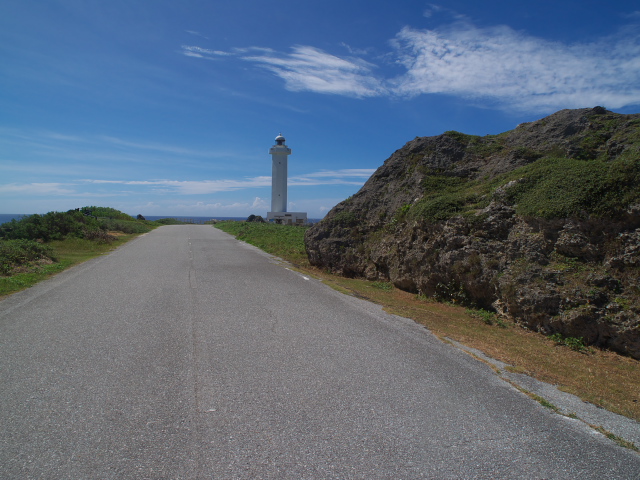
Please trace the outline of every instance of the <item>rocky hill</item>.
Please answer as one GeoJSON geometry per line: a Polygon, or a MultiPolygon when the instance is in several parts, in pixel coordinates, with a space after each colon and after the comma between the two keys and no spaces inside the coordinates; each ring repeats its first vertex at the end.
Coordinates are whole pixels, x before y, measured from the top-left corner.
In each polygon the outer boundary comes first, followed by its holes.
{"type": "Polygon", "coordinates": [[[640,357],[640,114],[622,115],[597,107],[592,109],[564,110],[498,135],[479,137],[450,131],[438,136],[415,138],[388,158],[356,195],[335,206],[323,220],[307,231],[305,242],[311,264],[344,275],[391,282],[398,288],[443,300],[494,310],[528,328],[547,334],[560,333],[567,337],[582,337],[587,343],[640,357]]]}

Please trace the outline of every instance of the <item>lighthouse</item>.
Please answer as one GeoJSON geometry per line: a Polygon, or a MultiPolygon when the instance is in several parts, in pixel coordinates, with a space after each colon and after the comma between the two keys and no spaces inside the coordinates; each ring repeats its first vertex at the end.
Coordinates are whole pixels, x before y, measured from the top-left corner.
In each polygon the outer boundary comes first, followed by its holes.
{"type": "Polygon", "coordinates": [[[275,138],[276,144],[269,150],[272,157],[272,187],[271,208],[272,212],[287,212],[287,187],[288,165],[288,157],[291,153],[291,149],[285,145],[285,138],[280,134],[275,138]]]}
{"type": "Polygon", "coordinates": [[[269,152],[272,158],[272,182],[271,211],[267,213],[267,220],[277,223],[292,224],[302,224],[307,223],[307,214],[303,212],[287,212],[287,190],[288,168],[288,157],[291,153],[291,149],[285,144],[286,138],[280,134],[275,139],[276,144],[272,146],[269,152]]]}

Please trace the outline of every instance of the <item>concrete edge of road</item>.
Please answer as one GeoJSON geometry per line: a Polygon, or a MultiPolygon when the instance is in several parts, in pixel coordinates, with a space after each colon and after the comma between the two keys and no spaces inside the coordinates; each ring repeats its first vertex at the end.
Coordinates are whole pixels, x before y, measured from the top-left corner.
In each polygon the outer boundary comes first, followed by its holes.
{"type": "MultiPolygon", "coordinates": [[[[640,423],[627,417],[612,412],[585,401],[574,395],[561,391],[554,385],[543,382],[527,375],[508,371],[509,365],[488,356],[479,350],[467,346],[446,337],[447,342],[477,359],[493,367],[498,377],[527,393],[535,395],[556,408],[551,410],[568,419],[574,419],[582,422],[592,429],[593,433],[599,435],[605,435],[596,428],[600,428],[624,441],[633,443],[636,447],[640,448],[640,423]]],[[[295,266],[281,258],[263,251],[259,248],[238,239],[238,242],[262,255],[269,257],[272,262],[282,266],[308,280],[308,278],[296,270],[295,266]]],[[[415,321],[398,316],[392,315],[398,319],[418,325],[415,321]]]]}
{"type": "Polygon", "coordinates": [[[493,367],[498,377],[510,383],[526,392],[534,395],[551,404],[550,410],[555,410],[557,414],[580,421],[592,428],[594,433],[605,435],[596,428],[600,428],[624,441],[633,443],[636,447],[640,447],[640,423],[630,418],[612,412],[585,401],[574,395],[560,390],[554,385],[543,382],[527,375],[508,371],[509,365],[488,356],[479,350],[464,345],[449,338],[445,339],[454,346],[493,367]]]}

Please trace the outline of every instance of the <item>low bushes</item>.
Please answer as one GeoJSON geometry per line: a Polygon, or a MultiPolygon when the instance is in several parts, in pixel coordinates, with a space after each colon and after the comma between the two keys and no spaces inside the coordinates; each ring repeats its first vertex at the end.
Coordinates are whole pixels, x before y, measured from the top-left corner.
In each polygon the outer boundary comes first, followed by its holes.
{"type": "Polygon", "coordinates": [[[101,241],[110,241],[108,231],[116,231],[128,234],[146,233],[156,226],[153,222],[148,222],[141,220],[136,220],[132,217],[117,210],[105,207],[86,207],[81,209],[70,210],[66,212],[49,212],[43,215],[34,214],[0,225],[0,239],[21,239],[45,242],[64,239],[69,237],[84,238],[101,241]]]}
{"type": "Polygon", "coordinates": [[[24,217],[19,220],[14,219],[10,222],[0,225],[0,238],[5,239],[14,239],[37,240],[45,242],[53,240],[60,240],[68,236],[84,237],[86,231],[99,230],[101,227],[99,221],[95,218],[84,214],[77,210],[71,210],[67,212],[49,212],[43,215],[36,214],[24,217]]]}
{"type": "Polygon", "coordinates": [[[111,244],[117,238],[108,232],[121,232],[127,234],[138,234],[147,232],[159,224],[136,219],[113,208],[92,206],[61,212],[52,211],[42,215],[36,214],[23,217],[0,225],[0,275],[10,275],[22,267],[20,271],[34,267],[39,261],[55,261],[53,250],[48,244],[63,241],[82,240],[97,244],[111,244]]]}
{"type": "Polygon", "coordinates": [[[30,240],[16,239],[10,240],[0,240],[0,275],[9,275],[18,267],[34,263],[40,261],[56,261],[52,247],[30,240]]]}
{"type": "Polygon", "coordinates": [[[110,219],[100,219],[100,226],[103,230],[110,231],[116,231],[128,234],[136,234],[145,233],[153,229],[145,221],[110,219]]]}

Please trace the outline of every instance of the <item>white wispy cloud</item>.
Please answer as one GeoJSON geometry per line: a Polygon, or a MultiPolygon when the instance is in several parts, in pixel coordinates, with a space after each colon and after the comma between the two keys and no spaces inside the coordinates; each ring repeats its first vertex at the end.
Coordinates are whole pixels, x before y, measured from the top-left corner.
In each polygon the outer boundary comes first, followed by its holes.
{"type": "Polygon", "coordinates": [[[369,177],[375,172],[375,169],[342,169],[340,170],[331,170],[315,172],[297,176],[293,176],[289,178],[289,185],[296,186],[342,185],[363,185],[369,177]]]}
{"type": "Polygon", "coordinates": [[[345,42],[341,42],[340,45],[346,49],[351,55],[365,55],[369,54],[373,52],[373,48],[359,48],[353,47],[345,42]]]}
{"type": "Polygon", "coordinates": [[[424,18],[431,18],[437,15],[441,14],[445,14],[449,17],[455,20],[464,20],[468,18],[465,15],[461,14],[456,11],[440,5],[434,4],[428,4],[423,13],[424,18]]]}
{"type": "Polygon", "coordinates": [[[207,157],[207,158],[224,156],[225,157],[230,156],[231,150],[227,153],[222,151],[214,152],[206,150],[195,150],[177,146],[151,142],[135,142],[111,136],[99,136],[98,139],[110,144],[123,147],[128,147],[135,150],[144,150],[191,157],[207,157]]]}
{"type": "Polygon", "coordinates": [[[360,58],[354,57],[344,58],[330,54],[312,46],[294,46],[291,53],[278,52],[268,48],[257,47],[239,48],[229,52],[216,51],[196,46],[190,46],[182,45],[182,51],[184,55],[195,57],[212,58],[219,56],[225,56],[234,55],[245,61],[253,63],[267,69],[285,81],[286,88],[292,91],[311,91],[320,93],[364,97],[376,96],[384,93],[385,89],[382,83],[373,73],[374,65],[360,58]]]}
{"type": "MultiPolygon", "coordinates": [[[[70,135],[64,132],[14,129],[0,126],[0,150],[20,152],[23,156],[41,160],[39,167],[40,173],[59,174],[67,174],[73,177],[84,176],[81,172],[85,167],[93,170],[100,168],[108,169],[113,167],[107,162],[114,162],[119,165],[128,164],[165,164],[170,165],[176,162],[186,162],[197,163],[214,159],[240,159],[253,158],[253,153],[238,150],[235,145],[217,145],[212,148],[192,148],[177,144],[149,141],[145,139],[135,140],[107,135],[70,135]],[[71,171],[62,171],[69,167],[71,171]],[[65,160],[57,163],[56,159],[65,160]]],[[[4,156],[0,158],[0,170],[28,171],[33,168],[33,161],[22,162],[17,159],[12,160],[4,156]]]]}
{"type": "Polygon", "coordinates": [[[601,104],[614,108],[640,103],[640,72],[638,61],[640,50],[637,33],[635,38],[611,37],[597,43],[568,45],[544,40],[518,32],[506,26],[479,29],[468,23],[458,23],[441,30],[417,30],[406,27],[399,32],[394,43],[408,72],[394,80],[396,95],[411,95],[439,93],[477,99],[490,99],[520,109],[544,109],[552,107],[577,107],[601,104]]]}
{"type": "Polygon", "coordinates": [[[375,169],[342,169],[338,170],[324,170],[304,175],[306,178],[329,177],[335,178],[356,177],[367,179],[375,172],[375,169]]]}
{"type": "Polygon", "coordinates": [[[393,50],[384,57],[396,59],[396,65],[407,70],[399,76],[385,78],[374,65],[362,58],[368,50],[352,48],[343,43],[351,55],[347,57],[337,56],[311,46],[294,46],[289,53],[278,52],[267,48],[253,47],[225,52],[194,47],[183,47],[185,54],[199,54],[209,58],[232,55],[267,69],[282,79],[286,89],[293,91],[307,91],[356,97],[388,96],[409,97],[417,95],[442,94],[463,98],[481,105],[495,105],[508,110],[544,111],[553,108],[571,108],[600,105],[615,109],[640,103],[640,28],[634,24],[627,25],[614,34],[589,43],[571,43],[553,42],[502,26],[479,28],[472,24],[465,16],[437,5],[428,5],[423,14],[428,18],[443,12],[454,22],[437,28],[424,30],[405,27],[389,42],[393,50]]]}
{"type": "Polygon", "coordinates": [[[314,47],[306,46],[295,46],[291,54],[267,54],[242,57],[244,60],[254,62],[268,69],[284,80],[287,89],[294,91],[312,91],[320,93],[336,94],[360,97],[376,96],[381,94],[384,89],[381,82],[372,74],[372,65],[359,59],[347,59],[332,55],[314,47]]]}
{"type": "Polygon", "coordinates": [[[182,45],[182,53],[187,56],[203,58],[207,57],[210,58],[214,56],[229,56],[234,54],[229,52],[208,49],[197,46],[182,45]]]}
{"type": "Polygon", "coordinates": [[[53,183],[30,183],[22,184],[12,183],[8,184],[0,185],[0,194],[15,195],[14,194],[35,196],[50,195],[67,195],[76,193],[74,189],[70,188],[71,184],[53,183]]]}
{"type": "MultiPolygon", "coordinates": [[[[217,215],[221,214],[227,214],[230,216],[238,215],[250,208],[256,208],[255,205],[249,202],[233,202],[229,203],[219,202],[210,203],[204,202],[197,202],[190,204],[182,203],[171,207],[172,210],[176,212],[182,212],[186,215],[193,215],[194,212],[207,214],[207,213],[215,211],[217,215]]],[[[259,209],[264,206],[258,206],[259,209]]]]}
{"type": "Polygon", "coordinates": [[[192,35],[200,37],[208,40],[210,38],[206,36],[197,31],[190,30],[186,30],[186,33],[188,33],[192,35]]]}
{"type": "MultiPolygon", "coordinates": [[[[235,191],[253,188],[271,187],[271,176],[258,176],[235,180],[224,179],[218,180],[170,180],[166,179],[144,180],[117,180],[85,179],[81,182],[98,185],[116,185],[146,187],[184,195],[196,195],[235,191]]],[[[287,185],[294,186],[345,185],[362,185],[373,173],[375,169],[346,169],[342,170],[323,171],[289,177],[287,185]]]]}
{"type": "Polygon", "coordinates": [[[239,180],[210,180],[192,181],[170,180],[96,180],[87,179],[83,181],[92,184],[104,184],[134,186],[144,186],[167,189],[167,191],[172,191],[179,194],[186,195],[209,194],[213,193],[235,191],[242,189],[271,186],[271,178],[267,176],[256,177],[239,180]]]}

